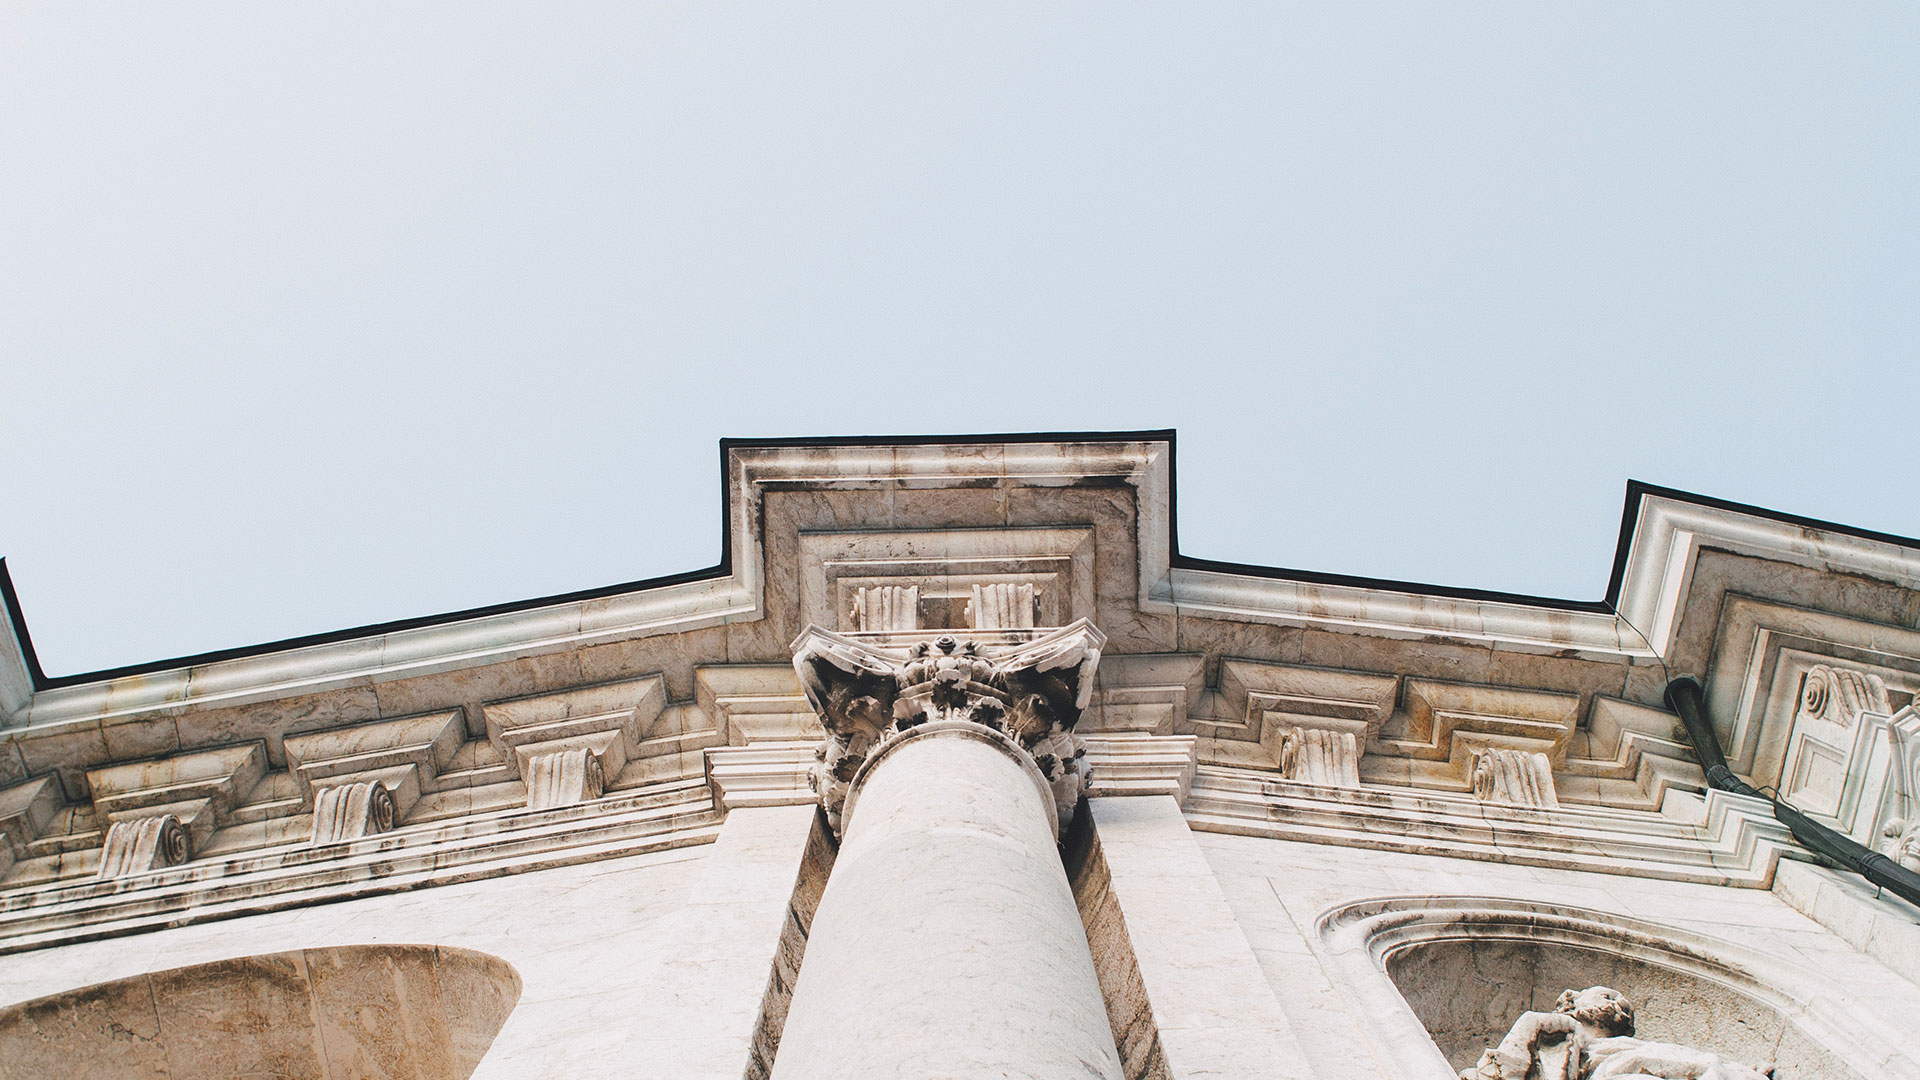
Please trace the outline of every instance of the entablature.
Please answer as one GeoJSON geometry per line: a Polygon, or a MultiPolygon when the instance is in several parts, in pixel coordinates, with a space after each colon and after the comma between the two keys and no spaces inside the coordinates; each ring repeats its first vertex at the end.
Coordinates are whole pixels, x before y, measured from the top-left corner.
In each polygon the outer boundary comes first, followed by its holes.
{"type": "Polygon", "coordinates": [[[1764,885],[1776,858],[1799,851],[1751,806],[1709,792],[1660,689],[1681,670],[1706,674],[1709,708],[1736,770],[1858,839],[1897,851],[1919,819],[1914,696],[1920,689],[1920,553],[1909,546],[1659,492],[1640,492],[1614,604],[1582,605],[1299,576],[1183,560],[1173,547],[1171,439],[1132,437],[1030,441],[728,447],[727,559],[711,575],[149,671],[38,687],[17,701],[0,732],[0,895],[14,912],[63,904],[106,920],[131,890],[165,887],[240,905],[276,890],[310,888],[328,862],[402,851],[423,879],[463,865],[513,867],[512,850],[616,854],[669,833],[693,838],[731,807],[811,802],[823,729],[788,652],[805,627],[884,655],[947,636],[994,657],[1059,627],[1086,626],[1100,660],[1077,706],[1090,797],[1159,792],[1182,798],[1197,826],[1339,843],[1398,843],[1442,853],[1580,862],[1615,871],[1764,885]]]}

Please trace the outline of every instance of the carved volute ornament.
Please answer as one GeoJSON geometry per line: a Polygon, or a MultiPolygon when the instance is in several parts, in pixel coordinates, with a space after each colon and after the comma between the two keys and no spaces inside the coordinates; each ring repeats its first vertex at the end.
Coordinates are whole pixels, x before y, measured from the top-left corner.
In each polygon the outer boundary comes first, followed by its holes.
{"type": "Polygon", "coordinates": [[[1806,675],[1801,695],[1800,712],[1804,716],[1834,724],[1851,729],[1862,713],[1890,714],[1892,710],[1885,681],[1878,675],[1821,664],[1811,668],[1806,675]]]}
{"type": "Polygon", "coordinates": [[[391,791],[381,782],[371,781],[336,785],[323,788],[316,793],[313,832],[309,846],[321,847],[390,831],[395,823],[396,809],[391,791]]]}
{"type": "Polygon", "coordinates": [[[183,864],[191,856],[191,838],[185,826],[176,814],[164,813],[115,821],[108,831],[98,872],[100,879],[118,878],[183,864]]]}
{"type": "Polygon", "coordinates": [[[1544,754],[1507,748],[1491,747],[1474,750],[1471,758],[1470,779],[1474,796],[1481,801],[1545,808],[1557,808],[1559,804],[1553,784],[1550,764],[1544,754]]]}
{"type": "Polygon", "coordinates": [[[816,752],[813,784],[836,832],[851,784],[861,765],[886,742],[930,721],[965,721],[1004,733],[1025,750],[1051,786],[1063,826],[1078,805],[1088,781],[1084,744],[1071,732],[1089,699],[1104,637],[1090,622],[1082,620],[1019,644],[987,646],[946,633],[908,646],[882,646],[811,625],[793,644],[794,667],[828,735],[816,752]]]}
{"type": "Polygon", "coordinates": [[[1622,994],[1608,987],[1596,986],[1580,991],[1563,991],[1553,1012],[1524,1012],[1498,1047],[1484,1051],[1475,1067],[1461,1072],[1461,1080],[1767,1080],[1773,1073],[1722,1059],[1718,1054],[1679,1044],[1637,1039],[1634,1005],[1622,994]]]}

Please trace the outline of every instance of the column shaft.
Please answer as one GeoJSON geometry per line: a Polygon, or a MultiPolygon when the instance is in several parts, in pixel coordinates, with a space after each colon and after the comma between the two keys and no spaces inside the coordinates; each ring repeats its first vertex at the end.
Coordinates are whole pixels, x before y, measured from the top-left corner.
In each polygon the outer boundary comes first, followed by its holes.
{"type": "Polygon", "coordinates": [[[774,1080],[1119,1079],[1118,1058],[1079,915],[1056,848],[1051,797],[1037,769],[1012,742],[975,724],[952,722],[924,725],[879,751],[856,781],[841,848],[814,922],[773,1071],[774,1080]]]}

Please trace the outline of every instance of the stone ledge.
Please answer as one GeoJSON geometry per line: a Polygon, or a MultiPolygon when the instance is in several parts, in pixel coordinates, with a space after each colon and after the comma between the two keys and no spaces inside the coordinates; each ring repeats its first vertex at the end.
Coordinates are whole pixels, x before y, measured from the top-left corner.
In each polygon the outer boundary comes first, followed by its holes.
{"type": "Polygon", "coordinates": [[[1567,806],[1551,809],[1478,802],[1469,795],[1367,787],[1358,790],[1302,785],[1256,772],[1201,766],[1185,807],[1194,829],[1318,843],[1753,888],[1768,888],[1781,858],[1809,858],[1761,801],[1711,792],[1697,820],[1683,820],[1668,814],[1567,806]]]}
{"type": "Polygon", "coordinates": [[[722,819],[704,785],[694,782],[547,811],[510,810],[434,826],[415,826],[318,849],[300,843],[223,859],[210,859],[114,881],[64,881],[0,896],[0,955],[169,926],[614,857],[658,848],[710,842],[722,819]]]}

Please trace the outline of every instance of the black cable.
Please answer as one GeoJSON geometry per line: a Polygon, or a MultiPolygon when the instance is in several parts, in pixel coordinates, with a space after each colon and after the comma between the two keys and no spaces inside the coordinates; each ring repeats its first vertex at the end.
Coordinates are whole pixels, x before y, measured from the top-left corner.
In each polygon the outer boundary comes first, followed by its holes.
{"type": "Polygon", "coordinates": [[[1666,703],[1679,715],[1710,785],[1716,788],[1769,801],[1775,815],[1803,846],[1914,904],[1920,905],[1920,875],[1908,870],[1891,859],[1815,821],[1777,797],[1770,797],[1736,777],[1727,765],[1717,737],[1705,714],[1704,691],[1698,680],[1684,674],[1670,681],[1665,690],[1666,703]]]}

